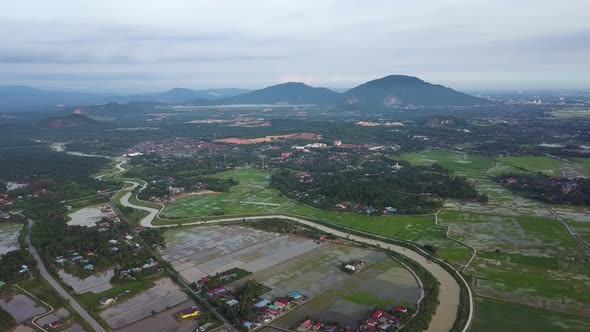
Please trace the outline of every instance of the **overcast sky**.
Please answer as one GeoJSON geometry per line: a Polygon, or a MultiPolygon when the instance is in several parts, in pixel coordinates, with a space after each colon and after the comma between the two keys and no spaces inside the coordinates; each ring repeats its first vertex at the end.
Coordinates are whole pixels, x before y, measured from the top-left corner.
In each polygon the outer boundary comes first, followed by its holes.
{"type": "Polygon", "coordinates": [[[227,87],[258,88],[286,81],[302,81],[313,86],[352,87],[365,81],[391,74],[407,74],[462,90],[486,88],[590,88],[590,0],[289,0],[261,1],[247,0],[175,1],[84,0],[16,1],[0,1],[0,85],[28,85],[45,89],[114,92],[158,91],[178,87],[196,88],[227,87]]]}

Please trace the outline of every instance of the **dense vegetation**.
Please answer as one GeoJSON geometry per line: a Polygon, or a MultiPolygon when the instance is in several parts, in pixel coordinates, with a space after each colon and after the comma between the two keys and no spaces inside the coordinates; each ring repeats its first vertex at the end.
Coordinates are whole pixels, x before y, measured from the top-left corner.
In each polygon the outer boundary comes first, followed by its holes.
{"type": "MultiPolygon", "coordinates": [[[[134,230],[129,224],[122,222],[110,222],[108,227],[105,231],[99,232],[96,227],[68,226],[66,221],[65,208],[58,202],[48,199],[40,199],[26,211],[37,221],[32,230],[32,238],[33,244],[41,253],[47,262],[54,262],[56,258],[62,256],[68,259],[72,258],[73,253],[81,253],[87,261],[83,264],[65,264],[66,270],[77,275],[85,275],[94,272],[84,270],[83,265],[88,264],[93,264],[96,270],[103,270],[112,266],[116,262],[121,270],[140,267],[152,258],[148,249],[135,245],[136,241],[127,241],[123,239],[127,235],[135,236],[134,230]],[[116,240],[118,243],[109,243],[109,240],[116,240]],[[92,255],[87,255],[86,252],[92,252],[92,255]]],[[[147,230],[147,238],[151,241],[150,245],[160,245],[165,241],[159,230],[147,230]]]]}
{"type": "Polygon", "coordinates": [[[36,264],[34,258],[24,250],[16,250],[8,252],[4,255],[0,256],[0,281],[8,283],[15,283],[26,279],[30,277],[30,273],[19,273],[19,270],[21,270],[23,265],[26,265],[31,271],[36,264]]]}
{"type": "Polygon", "coordinates": [[[400,168],[395,168],[392,160],[379,158],[365,160],[362,166],[347,167],[340,171],[333,171],[329,162],[321,161],[309,167],[303,167],[304,172],[296,172],[286,169],[279,170],[273,173],[271,181],[271,186],[292,198],[302,202],[319,208],[332,210],[337,209],[370,214],[385,214],[389,213],[410,214],[422,213],[440,207],[442,202],[432,197],[467,199],[479,199],[477,191],[464,177],[453,176],[436,166],[430,167],[412,167],[406,164],[400,168]]]}
{"type": "Polygon", "coordinates": [[[590,180],[582,178],[570,179],[559,177],[552,177],[539,173],[528,173],[524,174],[520,173],[506,173],[494,178],[496,181],[501,183],[509,189],[522,195],[528,197],[547,203],[554,204],[583,205],[590,205],[590,180]]]}
{"type": "Polygon", "coordinates": [[[22,179],[51,178],[55,180],[63,180],[86,177],[94,171],[108,164],[108,159],[77,156],[71,155],[64,153],[51,151],[46,147],[28,147],[24,148],[4,149],[0,150],[0,173],[3,178],[12,179],[22,179]]]}
{"type": "Polygon", "coordinates": [[[0,330],[3,331],[10,331],[17,325],[15,319],[7,312],[4,309],[0,308],[0,330]]]}
{"type": "Polygon", "coordinates": [[[233,306],[229,306],[221,301],[217,301],[220,313],[224,315],[233,325],[242,328],[242,322],[256,320],[258,316],[256,309],[253,304],[259,297],[259,296],[268,291],[268,288],[262,284],[253,280],[248,280],[235,289],[231,294],[240,302],[233,306]]]}

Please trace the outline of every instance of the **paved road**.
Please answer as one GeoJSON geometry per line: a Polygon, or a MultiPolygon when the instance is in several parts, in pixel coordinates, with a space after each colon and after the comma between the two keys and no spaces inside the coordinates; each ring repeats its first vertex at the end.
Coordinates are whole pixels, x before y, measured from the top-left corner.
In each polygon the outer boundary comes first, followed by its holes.
{"type": "Polygon", "coordinates": [[[42,278],[43,278],[64,298],[68,301],[72,307],[76,310],[83,320],[85,320],[95,331],[100,332],[106,332],[106,330],[83,308],[80,305],[47,271],[37,251],[33,246],[30,239],[30,230],[32,229],[34,222],[30,217],[28,220],[28,231],[26,235],[25,239],[29,247],[29,251],[33,256],[37,262],[38,267],[42,278]]]}
{"type": "MultiPolygon", "coordinates": [[[[276,214],[278,215],[269,215],[248,217],[226,218],[188,223],[182,224],[185,226],[193,225],[212,224],[226,222],[233,222],[247,220],[260,220],[277,218],[289,220],[315,228],[323,232],[330,233],[342,238],[347,238],[362,243],[394,251],[414,260],[431,273],[440,283],[439,305],[428,329],[427,332],[445,332],[451,330],[457,315],[459,303],[460,288],[459,284],[450,273],[437,264],[411,249],[371,238],[349,233],[307,220],[291,216],[276,214]]],[[[133,204],[128,201],[132,193],[128,192],[122,197],[121,202],[124,206],[142,210],[149,212],[149,215],[141,221],[141,225],[148,227],[155,227],[159,228],[176,226],[174,225],[156,225],[152,224],[153,219],[161,211],[157,209],[133,204]]],[[[469,287],[467,287],[469,295],[470,308],[468,321],[463,331],[467,331],[473,318],[473,296],[469,287]]],[[[134,188],[141,184],[130,181],[125,181],[129,183],[134,183],[134,188]]],[[[468,286],[467,282],[461,277],[463,283],[468,286]]],[[[374,234],[366,233],[368,235],[374,236],[374,234]]],[[[443,261],[439,264],[446,264],[443,261]]]]}

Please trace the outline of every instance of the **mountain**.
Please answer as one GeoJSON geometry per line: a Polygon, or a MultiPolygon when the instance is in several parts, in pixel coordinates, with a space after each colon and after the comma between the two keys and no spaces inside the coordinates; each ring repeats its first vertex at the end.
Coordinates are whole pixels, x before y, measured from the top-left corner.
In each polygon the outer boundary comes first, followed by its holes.
{"type": "Polygon", "coordinates": [[[268,87],[232,97],[219,99],[211,102],[207,102],[200,99],[193,100],[188,102],[190,104],[244,104],[291,104],[295,105],[299,104],[337,104],[341,99],[341,94],[325,88],[314,88],[303,83],[293,82],[289,82],[268,87]]]}
{"type": "Polygon", "coordinates": [[[345,92],[340,93],[324,88],[315,88],[302,83],[291,82],[272,86],[233,97],[210,100],[197,99],[186,102],[189,104],[198,105],[258,104],[287,104],[352,105],[374,108],[379,108],[401,106],[466,106],[491,104],[488,100],[471,96],[441,85],[432,84],[415,77],[400,75],[391,75],[382,78],[367,82],[345,92]]]}
{"type": "Polygon", "coordinates": [[[231,97],[249,92],[252,90],[231,88],[225,89],[215,89],[197,90],[178,88],[163,92],[146,93],[130,95],[123,95],[92,93],[53,91],[47,91],[25,86],[7,86],[5,87],[0,87],[0,112],[33,111],[50,111],[59,109],[63,107],[69,107],[96,104],[106,104],[110,102],[127,103],[138,101],[139,102],[153,102],[178,103],[197,98],[206,99],[214,99],[231,97]]]}
{"type": "Polygon", "coordinates": [[[488,100],[471,96],[441,85],[432,84],[415,77],[402,75],[392,75],[367,82],[349,90],[344,95],[346,104],[354,105],[375,106],[402,106],[406,105],[425,106],[461,106],[480,105],[491,104],[488,100]]]}
{"type": "Polygon", "coordinates": [[[138,94],[127,96],[121,96],[113,98],[109,101],[124,103],[135,101],[163,102],[166,103],[180,103],[195,99],[205,99],[203,100],[226,98],[235,96],[250,92],[253,90],[235,88],[221,89],[211,89],[197,90],[182,88],[175,88],[165,92],[147,93],[138,94]]]}
{"type": "Polygon", "coordinates": [[[85,115],[81,114],[69,114],[64,116],[52,117],[37,122],[37,126],[44,128],[69,128],[74,127],[95,126],[100,124],[99,122],[85,115]]]}
{"type": "Polygon", "coordinates": [[[95,104],[143,102],[172,103],[186,103],[194,105],[262,104],[281,104],[298,105],[305,104],[328,105],[349,105],[368,108],[379,108],[401,106],[463,106],[492,104],[488,100],[471,96],[440,85],[432,84],[415,77],[400,75],[392,75],[367,82],[342,93],[325,88],[307,86],[303,83],[291,82],[270,86],[260,90],[230,89],[216,89],[196,90],[181,88],[176,88],[163,92],[146,93],[130,95],[96,94],[90,93],[45,91],[28,87],[0,87],[0,112],[54,110],[61,108],[95,104]]]}
{"type": "Polygon", "coordinates": [[[5,87],[0,87],[0,112],[6,112],[28,110],[52,110],[64,106],[69,106],[83,104],[97,103],[107,96],[106,94],[98,94],[74,92],[46,91],[24,86],[9,86],[5,87]]]}

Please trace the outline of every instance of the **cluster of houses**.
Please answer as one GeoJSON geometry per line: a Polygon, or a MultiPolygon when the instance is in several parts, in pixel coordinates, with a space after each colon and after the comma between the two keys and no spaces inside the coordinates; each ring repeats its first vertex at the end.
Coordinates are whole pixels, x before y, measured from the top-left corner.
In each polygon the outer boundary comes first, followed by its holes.
{"type": "MultiPolygon", "coordinates": [[[[335,332],[339,329],[337,325],[333,325],[325,324],[321,321],[313,321],[310,319],[306,319],[306,320],[302,322],[296,330],[297,331],[301,332],[312,331],[318,331],[322,330],[322,326],[324,332],[335,332]]],[[[347,327],[344,332],[351,332],[351,329],[347,327]]]]}
{"type": "Polygon", "coordinates": [[[77,252],[73,253],[70,259],[65,258],[64,256],[60,256],[56,257],[55,263],[62,267],[66,265],[66,264],[70,262],[82,266],[86,270],[91,271],[95,269],[94,265],[90,263],[89,257],[95,256],[93,250],[88,250],[85,254],[86,257],[77,252]]]}
{"type": "MultiPolygon", "coordinates": [[[[397,306],[388,310],[375,309],[371,312],[369,317],[365,320],[353,331],[358,332],[379,332],[391,330],[393,328],[398,328],[401,321],[408,312],[407,308],[401,306],[397,306]]],[[[341,328],[337,325],[331,324],[327,324],[321,321],[314,321],[310,319],[306,319],[295,329],[300,332],[314,331],[333,332],[339,331],[352,332],[350,327],[341,328]]]]}
{"type": "Polygon", "coordinates": [[[372,311],[369,319],[365,320],[363,324],[357,328],[356,332],[365,332],[386,331],[393,327],[397,327],[405,314],[409,313],[408,312],[407,308],[400,306],[396,306],[390,310],[386,310],[376,309],[372,311]]]}
{"type": "Polygon", "coordinates": [[[353,202],[341,202],[335,205],[335,209],[340,212],[353,212],[361,214],[373,215],[378,214],[386,215],[395,214],[398,210],[397,208],[389,206],[384,208],[380,210],[372,206],[363,203],[353,202]]]}
{"type": "MultiPolygon", "coordinates": [[[[111,228],[112,224],[121,222],[120,216],[116,215],[111,215],[113,216],[103,217],[100,222],[97,223],[99,233],[100,232],[106,232],[111,228]]],[[[100,211],[105,212],[104,210],[107,208],[104,208],[100,211]]]]}
{"type": "MultiPolygon", "coordinates": [[[[244,327],[249,330],[253,330],[275,319],[288,311],[294,306],[306,301],[308,296],[303,295],[301,291],[297,290],[290,293],[287,296],[278,298],[273,300],[265,299],[261,299],[253,305],[259,318],[255,321],[246,321],[242,322],[244,327]]],[[[213,299],[217,299],[226,305],[230,307],[237,305],[240,302],[224,287],[219,287],[206,292],[207,296],[213,299]]]]}
{"type": "Polygon", "coordinates": [[[187,156],[193,155],[199,151],[206,151],[213,152],[221,150],[225,147],[220,144],[204,141],[188,138],[182,138],[178,137],[173,139],[154,141],[145,141],[130,148],[126,151],[126,156],[139,156],[143,154],[157,154],[162,157],[187,156]]]}
{"type": "Polygon", "coordinates": [[[251,330],[261,325],[260,322],[267,323],[275,319],[293,308],[293,307],[306,301],[308,297],[302,294],[301,289],[287,294],[287,296],[278,298],[274,300],[262,299],[254,305],[258,314],[259,322],[249,322],[251,321],[244,322],[244,327],[245,327],[251,330]]]}
{"type": "Polygon", "coordinates": [[[12,205],[14,202],[9,199],[8,200],[8,196],[9,195],[3,194],[1,195],[0,196],[0,207],[12,205]]]}

